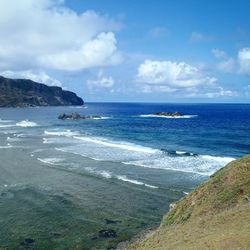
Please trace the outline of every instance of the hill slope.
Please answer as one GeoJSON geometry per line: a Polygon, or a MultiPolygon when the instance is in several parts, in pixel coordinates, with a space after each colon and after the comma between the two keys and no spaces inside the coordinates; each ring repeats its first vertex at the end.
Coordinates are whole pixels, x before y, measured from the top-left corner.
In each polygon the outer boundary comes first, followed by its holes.
{"type": "Polygon", "coordinates": [[[175,249],[219,249],[250,249],[250,155],[238,160],[234,161],[218,171],[205,182],[188,195],[174,205],[172,209],[163,219],[160,227],[149,236],[142,240],[138,240],[130,245],[129,249],[143,250],[162,249],[160,250],[175,249]]]}
{"type": "Polygon", "coordinates": [[[39,106],[54,106],[79,105],[83,105],[83,100],[74,93],[69,91],[65,91],[58,87],[53,87],[55,86],[50,87],[46,85],[34,82],[30,80],[20,79],[10,79],[0,76],[0,107],[16,107],[39,106]]]}

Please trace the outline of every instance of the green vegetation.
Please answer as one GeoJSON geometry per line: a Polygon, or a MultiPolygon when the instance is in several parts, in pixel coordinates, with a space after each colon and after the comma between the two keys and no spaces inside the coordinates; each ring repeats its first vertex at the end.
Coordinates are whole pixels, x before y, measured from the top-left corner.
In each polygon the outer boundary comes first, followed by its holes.
{"type": "Polygon", "coordinates": [[[175,204],[173,208],[163,219],[160,227],[149,237],[131,244],[130,249],[185,249],[250,249],[250,193],[250,155],[238,160],[232,162],[218,171],[205,182],[184,198],[175,204]]]}

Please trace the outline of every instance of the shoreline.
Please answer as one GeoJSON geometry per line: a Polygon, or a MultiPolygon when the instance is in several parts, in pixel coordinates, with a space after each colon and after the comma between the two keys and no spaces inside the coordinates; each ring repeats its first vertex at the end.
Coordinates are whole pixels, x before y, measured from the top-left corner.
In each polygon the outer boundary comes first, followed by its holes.
{"type": "Polygon", "coordinates": [[[132,237],[130,240],[120,242],[115,249],[118,250],[127,250],[130,245],[145,240],[154,235],[159,227],[153,227],[151,228],[145,229],[140,232],[132,237]]]}

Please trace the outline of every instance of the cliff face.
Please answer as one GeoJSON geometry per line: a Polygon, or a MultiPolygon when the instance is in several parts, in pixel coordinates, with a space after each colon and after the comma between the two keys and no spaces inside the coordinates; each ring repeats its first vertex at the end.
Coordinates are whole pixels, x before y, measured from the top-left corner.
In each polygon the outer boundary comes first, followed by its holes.
{"type": "Polygon", "coordinates": [[[138,240],[128,247],[130,249],[143,250],[147,250],[155,249],[159,250],[176,249],[230,249],[250,249],[250,179],[250,155],[235,161],[234,161],[218,171],[205,182],[188,195],[178,202],[172,205],[172,209],[163,219],[160,227],[149,235],[143,238],[138,240]]]}
{"type": "Polygon", "coordinates": [[[52,87],[29,80],[21,79],[10,79],[0,76],[0,107],[18,107],[41,106],[57,106],[78,105],[82,105],[84,104],[83,100],[74,93],[69,91],[62,90],[62,88],[52,86],[52,87]]]}

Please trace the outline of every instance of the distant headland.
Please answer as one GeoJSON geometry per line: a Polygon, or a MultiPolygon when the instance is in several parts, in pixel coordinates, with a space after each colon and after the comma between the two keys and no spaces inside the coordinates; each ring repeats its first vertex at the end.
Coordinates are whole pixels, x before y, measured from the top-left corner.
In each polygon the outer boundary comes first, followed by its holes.
{"type": "Polygon", "coordinates": [[[31,80],[23,79],[11,79],[0,76],[0,107],[24,107],[47,106],[60,106],[83,105],[84,101],[74,93],[70,91],[65,91],[60,87],[52,86],[48,86],[44,84],[38,83],[31,80]]]}

